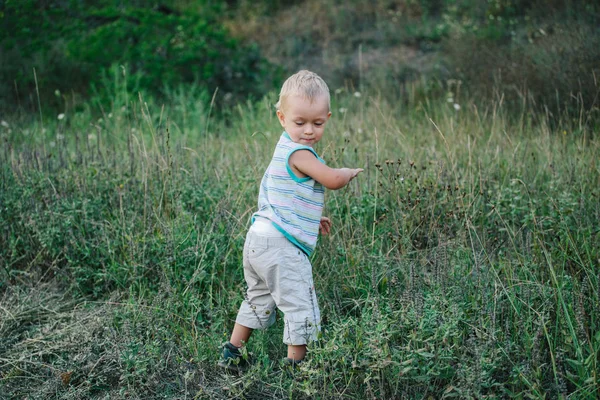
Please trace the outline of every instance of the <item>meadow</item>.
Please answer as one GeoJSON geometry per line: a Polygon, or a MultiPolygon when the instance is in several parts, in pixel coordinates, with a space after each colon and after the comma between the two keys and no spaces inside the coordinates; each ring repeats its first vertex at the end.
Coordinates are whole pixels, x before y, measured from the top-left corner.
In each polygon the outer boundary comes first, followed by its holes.
{"type": "Polygon", "coordinates": [[[268,331],[255,333],[248,348],[255,362],[243,376],[224,374],[216,365],[221,344],[227,340],[245,290],[241,265],[243,240],[257,199],[259,182],[281,131],[274,112],[275,94],[217,111],[209,94],[189,87],[167,93],[165,102],[128,91],[118,71],[112,82],[110,108],[88,101],[83,107],[71,108],[68,96],[56,93],[66,111],[54,117],[24,113],[2,121],[0,128],[0,398],[92,398],[292,398],[397,399],[444,398],[558,398],[591,399],[599,397],[600,307],[600,144],[597,106],[574,113],[553,113],[524,97],[521,103],[507,105],[501,93],[483,101],[460,91],[460,81],[441,83],[445,96],[429,96],[420,82],[405,85],[399,94],[332,87],[332,116],[318,151],[331,167],[362,167],[366,171],[343,190],[327,192],[325,214],[333,220],[332,234],[321,238],[312,261],[323,320],[321,341],[310,346],[307,361],[293,375],[280,370],[277,363],[285,354],[281,320],[268,331]]]}

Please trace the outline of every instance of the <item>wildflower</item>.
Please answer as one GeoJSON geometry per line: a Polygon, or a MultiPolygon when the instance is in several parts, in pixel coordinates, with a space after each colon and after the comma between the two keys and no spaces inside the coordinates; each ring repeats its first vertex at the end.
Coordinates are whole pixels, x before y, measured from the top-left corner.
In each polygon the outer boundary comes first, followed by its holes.
{"type": "MultiPolygon", "coordinates": [[[[563,135],[567,135],[567,131],[565,130],[563,130],[563,135]]],[[[3,122],[4,122],[4,121],[3,120],[3,122]]]]}
{"type": "Polygon", "coordinates": [[[454,103],[454,105],[453,106],[456,111],[460,110],[461,108],[461,107],[458,103],[454,103]]]}
{"type": "Polygon", "coordinates": [[[50,147],[55,147],[56,145],[57,144],[53,141],[52,141],[49,143],[50,147]]]}
{"type": "Polygon", "coordinates": [[[108,116],[109,119],[112,118],[113,114],[111,113],[109,113],[108,116]]]}
{"type": "Polygon", "coordinates": [[[9,125],[6,121],[2,120],[0,123],[0,125],[1,125],[6,128],[10,127],[9,126],[9,125]]]}
{"type": "Polygon", "coordinates": [[[60,97],[61,93],[57,88],[54,93],[56,97],[60,97]]]}
{"type": "Polygon", "coordinates": [[[64,139],[64,135],[60,134],[57,134],[57,139],[58,141],[62,141],[64,139]]]}
{"type": "Polygon", "coordinates": [[[346,113],[347,109],[345,108],[339,108],[339,112],[342,114],[346,113]]]}
{"type": "Polygon", "coordinates": [[[339,94],[343,92],[344,90],[343,88],[339,88],[335,90],[335,94],[339,94]]]}
{"type": "Polygon", "coordinates": [[[96,135],[94,134],[88,134],[88,140],[92,141],[96,139],[96,135]]]}
{"type": "Polygon", "coordinates": [[[361,93],[357,91],[353,93],[354,97],[360,98],[361,97],[361,93]]]}
{"type": "Polygon", "coordinates": [[[57,116],[58,120],[61,120],[65,118],[65,114],[63,113],[61,113],[57,116]]]}

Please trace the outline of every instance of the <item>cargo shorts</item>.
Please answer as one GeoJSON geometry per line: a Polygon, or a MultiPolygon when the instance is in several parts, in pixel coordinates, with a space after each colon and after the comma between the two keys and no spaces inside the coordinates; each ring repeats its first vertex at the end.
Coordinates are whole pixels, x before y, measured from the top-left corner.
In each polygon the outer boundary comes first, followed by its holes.
{"type": "Polygon", "coordinates": [[[254,329],[264,329],[275,323],[276,307],[284,313],[284,324],[283,343],[290,345],[304,345],[317,339],[320,328],[320,314],[312,276],[312,266],[306,254],[284,237],[283,234],[266,236],[260,235],[251,227],[247,234],[243,252],[244,277],[247,284],[247,292],[238,312],[236,323],[254,329]]]}

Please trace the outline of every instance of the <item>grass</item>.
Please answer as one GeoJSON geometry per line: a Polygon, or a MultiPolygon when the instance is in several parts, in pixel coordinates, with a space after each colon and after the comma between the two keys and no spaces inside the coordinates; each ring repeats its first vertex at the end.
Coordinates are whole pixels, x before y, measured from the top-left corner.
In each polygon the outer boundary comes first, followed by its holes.
{"type": "Polygon", "coordinates": [[[482,102],[454,92],[452,103],[420,94],[418,84],[408,87],[402,101],[391,102],[374,93],[335,92],[331,122],[318,150],[331,166],[363,167],[366,171],[346,189],[328,193],[325,214],[333,218],[333,234],[321,239],[312,263],[323,319],[323,339],[309,348],[309,359],[293,377],[279,372],[275,364],[284,354],[281,320],[267,332],[257,332],[248,346],[257,363],[243,376],[224,375],[216,366],[220,344],[228,338],[244,289],[240,255],[249,217],[255,208],[259,181],[281,132],[273,111],[274,95],[218,113],[210,107],[210,95],[172,91],[165,106],[124,91],[116,80],[111,109],[95,107],[67,111],[62,119],[17,116],[1,125],[0,246],[0,397],[13,398],[424,398],[597,398],[600,313],[600,172],[597,110],[582,112],[580,118],[551,116],[524,105],[520,113],[507,113],[501,98],[482,102]]]}

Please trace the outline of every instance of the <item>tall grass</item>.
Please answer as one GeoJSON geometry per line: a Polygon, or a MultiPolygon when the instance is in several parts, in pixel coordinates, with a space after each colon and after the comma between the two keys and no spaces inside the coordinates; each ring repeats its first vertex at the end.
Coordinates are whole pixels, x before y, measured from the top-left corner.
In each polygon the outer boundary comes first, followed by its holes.
{"type": "Polygon", "coordinates": [[[0,394],[4,397],[84,398],[114,396],[137,398],[266,398],[341,398],[550,397],[597,398],[600,310],[600,178],[598,128],[596,118],[552,120],[523,106],[521,113],[507,113],[501,100],[476,102],[453,93],[452,102],[420,96],[418,85],[407,87],[406,97],[394,103],[374,93],[335,92],[332,119],[318,150],[331,166],[363,167],[366,171],[346,189],[328,193],[325,214],[333,218],[333,233],[321,239],[312,261],[323,319],[323,339],[309,348],[308,361],[292,376],[280,373],[275,364],[286,352],[280,341],[282,324],[254,335],[249,346],[256,362],[244,376],[223,375],[216,367],[220,343],[227,339],[244,291],[240,254],[250,215],[255,209],[259,181],[281,132],[273,113],[274,95],[217,114],[211,106],[211,94],[173,90],[165,106],[126,91],[116,76],[113,107],[67,111],[62,119],[37,121],[35,117],[9,120],[0,129],[3,146],[0,191],[0,317],[0,394]]]}

